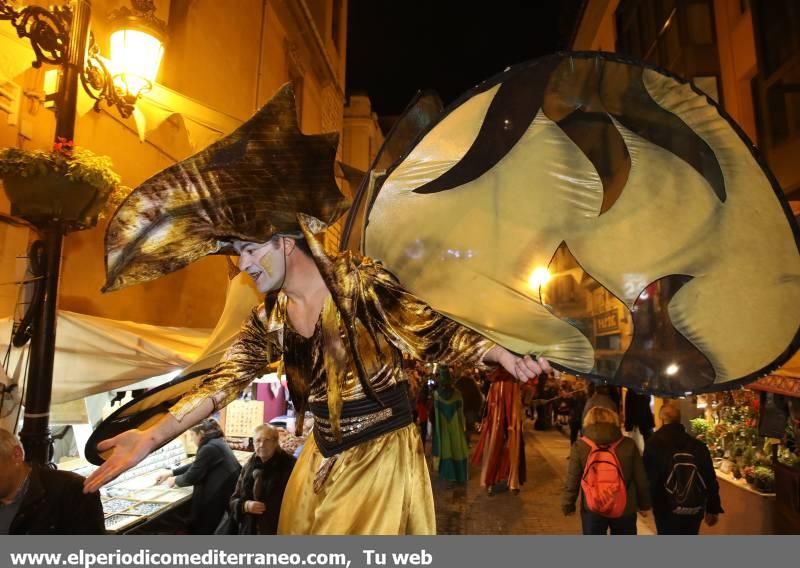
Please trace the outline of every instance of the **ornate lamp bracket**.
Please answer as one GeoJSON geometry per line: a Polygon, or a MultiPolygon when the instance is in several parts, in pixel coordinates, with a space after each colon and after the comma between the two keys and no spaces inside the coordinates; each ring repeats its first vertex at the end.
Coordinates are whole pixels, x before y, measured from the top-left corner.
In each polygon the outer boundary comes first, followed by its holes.
{"type": "MultiPolygon", "coordinates": [[[[129,90],[121,86],[115,79],[120,79],[123,83],[125,78],[112,75],[106,64],[99,55],[99,49],[92,33],[90,33],[89,44],[87,55],[83,70],[80,75],[80,79],[86,93],[95,100],[94,110],[100,112],[101,103],[104,99],[109,107],[115,106],[123,118],[129,118],[133,112],[138,96],[129,94],[129,90]]],[[[152,86],[148,86],[138,93],[148,91],[152,86]]]]}
{"type": "Polygon", "coordinates": [[[11,22],[20,38],[28,38],[36,56],[36,60],[32,63],[33,67],[38,68],[44,63],[55,65],[61,65],[66,63],[66,54],[69,38],[72,15],[71,9],[67,5],[55,7],[50,10],[37,6],[27,6],[21,10],[17,10],[11,5],[10,0],[0,0],[0,20],[7,20],[11,22]]]}

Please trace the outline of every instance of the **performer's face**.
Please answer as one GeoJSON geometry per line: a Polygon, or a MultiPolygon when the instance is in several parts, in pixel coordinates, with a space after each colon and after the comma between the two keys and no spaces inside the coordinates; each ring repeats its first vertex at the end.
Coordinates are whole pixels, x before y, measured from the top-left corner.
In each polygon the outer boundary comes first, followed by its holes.
{"type": "Polygon", "coordinates": [[[240,254],[238,266],[240,270],[249,274],[253,279],[259,292],[266,293],[280,287],[283,282],[286,268],[283,250],[283,239],[277,237],[266,243],[255,243],[235,240],[232,247],[240,254]]]}

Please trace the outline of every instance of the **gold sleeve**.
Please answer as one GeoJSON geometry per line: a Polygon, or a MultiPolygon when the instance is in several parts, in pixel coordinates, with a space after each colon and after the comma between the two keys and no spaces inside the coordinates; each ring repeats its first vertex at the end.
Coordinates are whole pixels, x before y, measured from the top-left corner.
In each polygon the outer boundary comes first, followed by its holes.
{"type": "Polygon", "coordinates": [[[366,260],[360,268],[361,287],[368,319],[398,348],[419,360],[450,365],[466,365],[483,366],[483,357],[496,345],[491,340],[435,311],[424,302],[403,288],[394,276],[379,263],[366,260]]]}
{"type": "Polygon", "coordinates": [[[268,332],[265,322],[264,308],[262,304],[253,310],[248,320],[242,327],[236,340],[227,351],[220,362],[213,368],[196,388],[185,395],[168,410],[179,422],[206,399],[212,399],[215,409],[221,408],[235,400],[245,387],[261,375],[269,364],[280,357],[281,351],[276,332],[268,332]]]}

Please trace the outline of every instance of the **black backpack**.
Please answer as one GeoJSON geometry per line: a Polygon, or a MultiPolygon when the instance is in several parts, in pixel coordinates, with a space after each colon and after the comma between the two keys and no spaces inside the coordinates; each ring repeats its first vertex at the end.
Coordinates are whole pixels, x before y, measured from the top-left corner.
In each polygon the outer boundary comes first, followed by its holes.
{"type": "Polygon", "coordinates": [[[694,516],[702,513],[705,509],[708,496],[707,486],[697,466],[697,459],[690,449],[677,450],[673,455],[667,471],[666,480],[664,484],[671,512],[676,515],[694,516]]]}

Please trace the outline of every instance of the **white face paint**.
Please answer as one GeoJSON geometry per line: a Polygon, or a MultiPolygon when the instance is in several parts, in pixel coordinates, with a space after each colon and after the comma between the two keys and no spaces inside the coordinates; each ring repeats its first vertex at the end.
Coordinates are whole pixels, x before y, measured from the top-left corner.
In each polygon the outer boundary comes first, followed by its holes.
{"type": "Polygon", "coordinates": [[[240,254],[238,266],[241,271],[246,272],[252,277],[259,292],[266,293],[278,289],[283,283],[286,269],[284,253],[281,246],[282,242],[279,237],[266,243],[255,243],[237,240],[233,241],[234,250],[240,254]]]}

